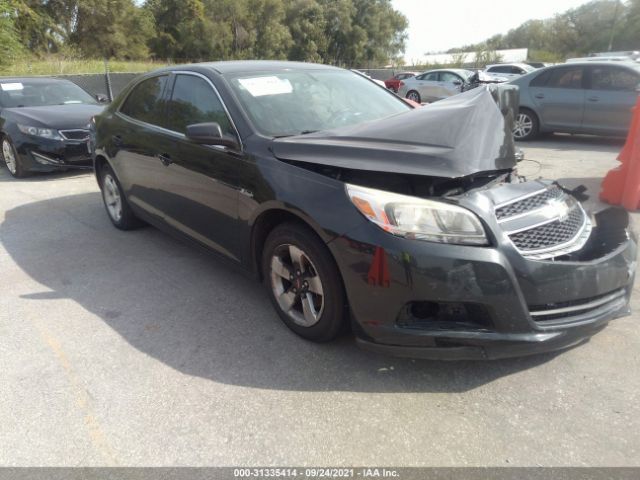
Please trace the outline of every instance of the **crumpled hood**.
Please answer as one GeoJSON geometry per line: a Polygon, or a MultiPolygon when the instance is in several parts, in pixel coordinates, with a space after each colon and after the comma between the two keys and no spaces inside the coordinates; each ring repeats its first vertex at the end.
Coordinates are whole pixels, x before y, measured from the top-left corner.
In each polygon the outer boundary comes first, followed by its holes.
{"type": "Polygon", "coordinates": [[[272,147],[276,157],[283,160],[296,161],[351,169],[433,176],[449,178],[463,177],[480,172],[510,169],[516,164],[512,127],[518,106],[518,88],[510,85],[490,85],[480,87],[409,112],[362,124],[308,134],[274,139],[272,147]]]}
{"type": "Polygon", "coordinates": [[[100,114],[105,107],[101,105],[79,104],[68,104],[66,105],[58,105],[34,107],[22,107],[6,108],[2,110],[2,115],[7,118],[10,116],[17,121],[33,126],[57,129],[85,129],[93,116],[100,114]]]}

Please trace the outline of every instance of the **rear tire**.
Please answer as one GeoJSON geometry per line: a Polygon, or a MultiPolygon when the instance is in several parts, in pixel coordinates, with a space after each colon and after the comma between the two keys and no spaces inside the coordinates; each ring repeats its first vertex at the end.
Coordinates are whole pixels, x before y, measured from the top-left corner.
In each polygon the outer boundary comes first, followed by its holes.
{"type": "Polygon", "coordinates": [[[327,248],[314,233],[302,226],[294,223],[286,223],[278,226],[269,234],[265,242],[262,254],[262,270],[264,283],[272,303],[285,325],[294,332],[305,339],[316,342],[326,342],[334,339],[342,332],[346,324],[345,296],[342,281],[334,260],[327,248]]]}
{"type": "Polygon", "coordinates": [[[9,136],[3,136],[1,142],[0,155],[10,174],[15,178],[25,178],[30,173],[23,166],[21,158],[18,154],[9,136]]]}
{"type": "Polygon", "coordinates": [[[421,99],[420,95],[417,91],[413,90],[411,90],[406,94],[406,98],[413,101],[417,103],[421,103],[421,99]]]}
{"type": "Polygon", "coordinates": [[[532,111],[525,108],[521,108],[516,119],[513,131],[515,140],[520,141],[527,141],[536,138],[539,134],[539,121],[537,115],[532,111]]]}
{"type": "Polygon", "coordinates": [[[115,227],[122,230],[131,230],[142,226],[144,223],[137,218],[129,206],[120,184],[112,169],[108,164],[104,164],[100,169],[99,183],[102,194],[103,202],[109,218],[115,227]]]}

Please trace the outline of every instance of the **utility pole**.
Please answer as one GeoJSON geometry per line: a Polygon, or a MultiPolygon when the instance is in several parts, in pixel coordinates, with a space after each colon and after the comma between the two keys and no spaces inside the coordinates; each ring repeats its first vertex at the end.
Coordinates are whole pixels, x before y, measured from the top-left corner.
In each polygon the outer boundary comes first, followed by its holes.
{"type": "Polygon", "coordinates": [[[609,53],[612,49],[613,41],[615,32],[615,28],[617,21],[618,14],[620,5],[620,0],[617,0],[616,3],[614,13],[613,21],[611,27],[610,35],[609,40],[608,49],[609,53]]]}

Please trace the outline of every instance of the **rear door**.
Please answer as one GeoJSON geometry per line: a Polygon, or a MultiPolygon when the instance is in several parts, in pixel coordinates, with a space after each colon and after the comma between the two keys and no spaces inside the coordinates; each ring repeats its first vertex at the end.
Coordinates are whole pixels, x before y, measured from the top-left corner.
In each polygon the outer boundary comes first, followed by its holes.
{"type": "Polygon", "coordinates": [[[191,124],[217,122],[225,136],[241,145],[239,136],[217,91],[209,79],[195,72],[176,72],[167,106],[167,129],[171,132],[174,146],[164,154],[166,158],[157,181],[162,200],[160,207],[169,225],[202,244],[234,259],[239,261],[238,222],[238,212],[239,178],[245,165],[241,152],[226,147],[195,144],[185,137],[186,127],[191,124]]]}
{"type": "Polygon", "coordinates": [[[160,158],[161,153],[169,151],[173,148],[175,143],[173,137],[166,129],[166,98],[169,80],[169,73],[146,79],[136,85],[129,94],[117,113],[118,121],[114,123],[110,141],[116,152],[112,159],[116,173],[132,204],[161,220],[162,215],[158,208],[160,201],[157,180],[164,167],[160,158]]]}
{"type": "Polygon", "coordinates": [[[593,133],[614,134],[626,135],[631,119],[632,113],[631,109],[634,105],[638,94],[636,90],[640,82],[640,73],[632,69],[614,65],[598,66],[588,67],[589,79],[587,87],[583,126],[585,130],[593,133]]]}
{"type": "Polygon", "coordinates": [[[532,80],[529,87],[531,98],[535,105],[543,127],[553,130],[577,132],[581,131],[584,109],[586,91],[583,87],[585,79],[585,66],[564,66],[551,69],[532,80]]]}

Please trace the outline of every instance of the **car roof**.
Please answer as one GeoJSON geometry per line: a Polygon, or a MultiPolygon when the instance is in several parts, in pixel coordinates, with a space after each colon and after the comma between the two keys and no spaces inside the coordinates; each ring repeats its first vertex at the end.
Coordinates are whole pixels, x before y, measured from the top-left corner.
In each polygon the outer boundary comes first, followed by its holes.
{"type": "Polygon", "coordinates": [[[531,67],[532,66],[525,63],[518,62],[514,62],[516,63],[504,63],[492,64],[486,65],[485,69],[486,68],[494,67],[499,66],[516,66],[520,67],[531,68],[531,67]]]}
{"type": "Polygon", "coordinates": [[[436,72],[454,72],[452,73],[472,72],[471,70],[456,68],[445,68],[443,69],[439,69],[427,70],[420,73],[422,74],[436,72]]]}
{"type": "Polygon", "coordinates": [[[567,62],[562,64],[553,65],[553,67],[566,66],[595,66],[593,65],[602,66],[625,66],[637,69],[640,68],[640,64],[630,59],[628,60],[614,61],[606,60],[590,61],[586,60],[576,61],[567,62]]]}
{"type": "Polygon", "coordinates": [[[202,68],[208,68],[222,75],[231,74],[269,71],[302,70],[343,70],[337,67],[320,64],[302,62],[282,61],[260,60],[240,60],[238,61],[230,61],[206,62],[172,66],[157,70],[157,72],[164,71],[171,71],[183,69],[202,68]]]}
{"type": "Polygon", "coordinates": [[[41,83],[69,83],[71,80],[61,78],[49,77],[0,77],[0,83],[14,83],[18,82],[41,83]]]}

